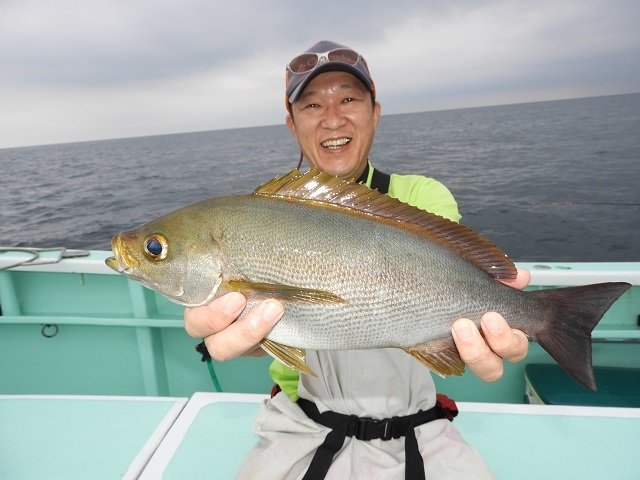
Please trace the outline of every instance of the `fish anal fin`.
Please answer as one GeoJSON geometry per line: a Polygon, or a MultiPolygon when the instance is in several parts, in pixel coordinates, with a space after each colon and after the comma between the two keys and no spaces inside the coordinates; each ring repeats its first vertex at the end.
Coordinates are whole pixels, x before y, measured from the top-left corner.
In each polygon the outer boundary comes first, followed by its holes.
{"type": "Polygon", "coordinates": [[[452,338],[450,337],[435,340],[405,348],[404,350],[416,358],[434,372],[443,377],[450,376],[458,376],[463,374],[465,369],[465,365],[460,356],[452,338]]]}
{"type": "Polygon", "coordinates": [[[232,279],[234,280],[225,280],[222,285],[222,291],[226,292],[231,291],[236,291],[241,293],[248,298],[256,299],[271,298],[290,302],[294,301],[313,304],[347,304],[346,300],[339,296],[330,292],[319,290],[287,285],[265,283],[261,282],[254,282],[242,279],[240,280],[232,279]]]}
{"type": "Polygon", "coordinates": [[[306,363],[306,354],[305,350],[281,344],[264,338],[260,343],[260,346],[270,355],[288,367],[311,376],[317,376],[306,363]]]}
{"type": "Polygon", "coordinates": [[[352,180],[344,180],[313,168],[307,172],[302,172],[296,169],[281,177],[277,177],[260,186],[253,192],[254,196],[271,198],[283,201],[303,203],[311,207],[339,209],[346,213],[382,223],[411,232],[439,245],[462,257],[495,278],[504,279],[514,279],[517,275],[517,270],[514,264],[503,251],[489,240],[470,228],[447,219],[406,204],[352,180]]]}

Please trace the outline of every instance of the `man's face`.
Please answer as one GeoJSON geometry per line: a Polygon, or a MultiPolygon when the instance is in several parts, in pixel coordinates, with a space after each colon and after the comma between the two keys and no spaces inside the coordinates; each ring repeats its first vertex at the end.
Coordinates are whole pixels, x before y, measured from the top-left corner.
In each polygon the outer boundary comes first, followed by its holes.
{"type": "Polygon", "coordinates": [[[299,144],[304,155],[312,165],[326,172],[346,179],[359,177],[366,167],[367,160],[380,115],[380,106],[377,102],[372,106],[371,93],[356,77],[344,72],[334,71],[320,74],[309,83],[298,100],[292,104],[291,113],[286,120],[287,125],[299,144]]]}

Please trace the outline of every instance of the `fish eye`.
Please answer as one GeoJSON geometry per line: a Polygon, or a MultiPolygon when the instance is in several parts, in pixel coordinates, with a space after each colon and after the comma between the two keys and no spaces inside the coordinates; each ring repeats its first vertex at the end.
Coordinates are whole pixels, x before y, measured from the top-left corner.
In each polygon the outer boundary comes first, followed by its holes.
{"type": "Polygon", "coordinates": [[[166,258],[168,249],[168,244],[165,237],[158,234],[156,234],[149,237],[144,240],[144,249],[146,254],[155,260],[162,260],[166,258]]]}

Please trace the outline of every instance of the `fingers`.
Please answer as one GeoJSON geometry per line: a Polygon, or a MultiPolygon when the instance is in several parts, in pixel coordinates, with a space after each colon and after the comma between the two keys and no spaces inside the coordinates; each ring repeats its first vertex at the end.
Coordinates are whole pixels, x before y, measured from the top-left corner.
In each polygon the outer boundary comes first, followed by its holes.
{"type": "Polygon", "coordinates": [[[503,371],[503,366],[502,361],[496,354],[492,352],[487,344],[482,337],[477,327],[471,320],[463,318],[455,321],[452,327],[452,334],[458,350],[462,359],[470,370],[481,379],[487,381],[495,381],[502,377],[503,371]]]}
{"type": "Polygon", "coordinates": [[[246,305],[246,299],[242,294],[235,292],[231,292],[216,299],[205,306],[185,309],[184,322],[185,329],[190,336],[198,338],[205,337],[216,333],[222,330],[231,324],[239,316],[246,305]]]}
{"type": "Polygon", "coordinates": [[[503,359],[512,362],[517,362],[522,360],[526,355],[528,351],[528,340],[525,334],[519,330],[510,328],[505,319],[499,314],[495,312],[488,312],[481,317],[481,326],[484,338],[488,344],[491,351],[503,359]]]}
{"type": "Polygon", "coordinates": [[[518,330],[511,329],[502,316],[494,312],[483,315],[481,322],[483,336],[473,322],[468,319],[459,319],[453,324],[452,333],[455,342],[462,359],[473,373],[481,379],[487,381],[495,381],[501,378],[504,372],[503,359],[513,362],[522,360],[526,356],[528,349],[528,341],[525,335],[518,330]]]}
{"type": "Polygon", "coordinates": [[[285,312],[282,303],[272,299],[266,300],[259,304],[240,319],[236,320],[246,305],[246,301],[242,295],[237,293],[229,293],[205,306],[185,310],[185,328],[189,335],[204,338],[205,343],[211,357],[219,361],[227,360],[237,356],[253,352],[258,344],[269,332],[285,312]]]}
{"type": "Polygon", "coordinates": [[[517,270],[517,277],[514,279],[505,279],[499,280],[502,282],[514,288],[520,289],[524,289],[528,285],[530,281],[530,273],[527,269],[519,268],[517,270]]]}

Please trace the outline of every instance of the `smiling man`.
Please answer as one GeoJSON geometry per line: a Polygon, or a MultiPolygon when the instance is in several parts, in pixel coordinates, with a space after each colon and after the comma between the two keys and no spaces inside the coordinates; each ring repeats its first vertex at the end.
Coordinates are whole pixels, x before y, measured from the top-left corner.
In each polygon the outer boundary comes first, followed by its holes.
{"type": "MultiPolygon", "coordinates": [[[[269,372],[281,391],[263,406],[254,426],[260,440],[240,470],[238,478],[300,479],[415,478],[471,479],[489,479],[493,476],[477,453],[463,440],[447,417],[447,410],[437,403],[435,388],[431,375],[416,359],[397,349],[350,351],[307,351],[307,364],[318,376],[301,375],[276,361],[269,372]],[[368,429],[354,427],[361,424],[368,429]]],[[[345,178],[352,178],[402,201],[457,222],[460,218],[455,200],[446,187],[434,179],[417,175],[385,174],[375,169],[368,159],[381,112],[367,63],[361,55],[345,46],[326,41],[317,43],[287,65],[286,99],[288,112],[285,122],[300,146],[302,158],[323,171],[345,178]]],[[[268,299],[237,321],[246,301],[241,295],[233,292],[205,306],[185,311],[185,327],[192,336],[203,337],[212,357],[219,360],[256,352],[258,343],[281,317],[283,309],[279,302],[268,299]]],[[[462,358],[474,373],[484,380],[496,380],[502,376],[502,360],[518,361],[527,354],[527,340],[523,333],[510,328],[498,313],[486,313],[482,320],[483,336],[469,319],[460,319],[454,323],[452,334],[462,358]]],[[[528,283],[528,273],[521,271],[513,285],[522,288],[528,283]]]]}

